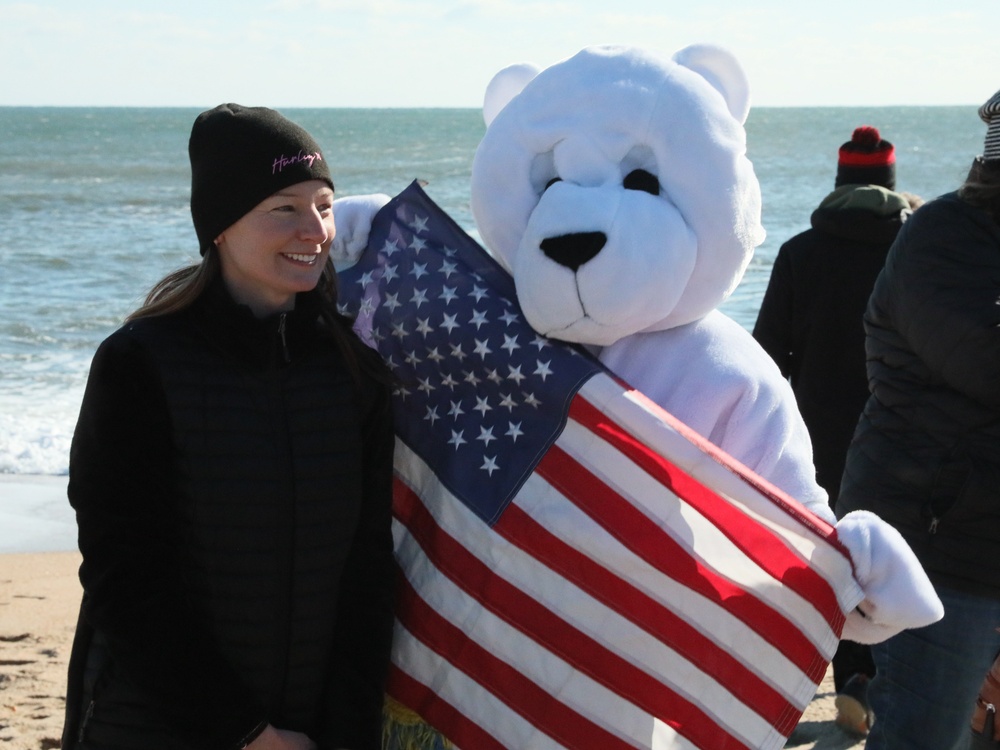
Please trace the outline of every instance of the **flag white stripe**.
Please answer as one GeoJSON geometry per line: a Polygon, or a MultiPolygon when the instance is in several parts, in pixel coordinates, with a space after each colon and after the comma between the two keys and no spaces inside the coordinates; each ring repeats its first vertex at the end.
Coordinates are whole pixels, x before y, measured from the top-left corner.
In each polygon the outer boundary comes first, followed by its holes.
{"type": "Polygon", "coordinates": [[[825,619],[813,605],[762,568],[713,523],[653,478],[639,470],[613,447],[602,441],[592,439],[592,433],[570,420],[556,443],[580,463],[585,455],[591,471],[641,511],[666,535],[672,538],[705,566],[731,581],[793,622],[808,635],[819,651],[829,660],[836,648],[838,639],[825,619]]]}
{"type": "Polygon", "coordinates": [[[607,534],[588,516],[574,507],[567,508],[565,502],[558,508],[550,501],[551,493],[557,493],[542,478],[533,476],[516,501],[555,536],[589,557],[620,578],[629,582],[659,604],[688,622],[696,622],[700,632],[748,666],[795,705],[804,708],[815,694],[815,683],[776,647],[745,623],[721,607],[666,575],[634,555],[617,540],[607,534]],[[742,647],[734,651],[730,646],[736,642],[742,647]],[[743,654],[752,654],[753,658],[746,658],[743,654]]]}
{"type": "Polygon", "coordinates": [[[748,514],[781,535],[796,553],[825,578],[836,583],[833,587],[842,611],[851,611],[865,596],[854,578],[850,559],[795,516],[790,514],[735,473],[718,463],[715,459],[674,429],[664,411],[634,391],[626,391],[622,399],[623,387],[612,378],[598,376],[589,379],[578,394],[640,441],[703,484],[743,509],[748,514]]]}
{"type": "MultiPolygon", "coordinates": [[[[484,545],[468,551],[492,568],[502,558],[504,578],[628,662],[654,676],[713,716],[717,723],[752,747],[780,747],[784,740],[767,721],[746,707],[726,688],[682,656],[514,546],[494,534],[488,549],[484,545]],[[614,640],[607,640],[606,633],[614,633],[614,640]]],[[[418,594],[449,622],[458,623],[469,637],[576,710],[593,716],[593,706],[608,706],[607,715],[615,717],[612,733],[649,743],[649,715],[617,696],[492,614],[455,585],[428,561],[417,543],[397,524],[397,556],[418,594]],[[636,737],[636,727],[641,728],[642,736],[636,737]]],[[[429,509],[439,526],[459,541],[469,538],[469,525],[483,523],[456,501],[440,503],[429,509]]],[[[413,471],[423,464],[413,453],[403,457],[403,463],[413,471]]],[[[595,528],[587,544],[607,535],[601,529],[595,528]]],[[[704,600],[701,596],[684,589],[679,596],[704,600]]],[[[531,497],[541,490],[536,483],[523,495],[531,497]]],[[[475,709],[462,700],[459,708],[466,714],[475,709]]],[[[800,671],[797,682],[815,687],[800,671]]],[[[413,675],[416,680],[426,683],[426,676],[413,675]]],[[[638,566],[642,562],[627,553],[638,566]]],[[[530,482],[542,482],[536,476],[530,482]]],[[[546,485],[545,492],[555,492],[546,485]]],[[[573,525],[564,521],[560,527],[573,525]]]]}

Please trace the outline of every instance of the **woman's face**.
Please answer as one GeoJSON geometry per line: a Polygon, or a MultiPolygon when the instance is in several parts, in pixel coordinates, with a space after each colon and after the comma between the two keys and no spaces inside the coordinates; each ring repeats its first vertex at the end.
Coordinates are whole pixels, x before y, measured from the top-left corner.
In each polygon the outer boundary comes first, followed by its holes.
{"type": "Polygon", "coordinates": [[[220,256],[222,276],[235,301],[248,305],[258,318],[294,308],[295,294],[315,287],[326,264],[330,246],[335,234],[333,207],[334,194],[329,185],[320,180],[311,180],[287,187],[267,198],[219,235],[216,241],[220,256]]]}

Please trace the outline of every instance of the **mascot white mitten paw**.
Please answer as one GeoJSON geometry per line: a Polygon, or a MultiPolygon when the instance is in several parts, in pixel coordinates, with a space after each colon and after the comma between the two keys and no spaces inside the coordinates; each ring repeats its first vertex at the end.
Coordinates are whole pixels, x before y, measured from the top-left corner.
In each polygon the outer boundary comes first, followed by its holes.
{"type": "Polygon", "coordinates": [[[943,606],[909,546],[895,529],[868,511],[856,511],[846,515],[837,525],[837,536],[851,554],[857,580],[866,597],[854,612],[849,614],[843,633],[844,638],[860,643],[870,644],[881,642],[905,629],[924,627],[941,619],[944,613],[943,606]]]}
{"type": "Polygon", "coordinates": [[[391,198],[386,194],[369,194],[339,198],[334,201],[334,218],[336,233],[330,251],[330,256],[338,270],[349,267],[355,263],[367,246],[373,217],[391,198]]]}

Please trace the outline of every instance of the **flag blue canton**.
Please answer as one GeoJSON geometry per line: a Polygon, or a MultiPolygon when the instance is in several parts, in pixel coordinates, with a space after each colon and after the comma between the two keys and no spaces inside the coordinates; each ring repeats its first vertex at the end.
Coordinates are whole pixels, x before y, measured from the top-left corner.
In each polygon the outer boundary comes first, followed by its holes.
{"type": "Polygon", "coordinates": [[[355,328],[365,342],[379,351],[400,383],[395,394],[396,434],[430,466],[453,494],[487,523],[494,523],[564,427],[570,402],[582,384],[602,367],[591,356],[569,345],[540,336],[527,324],[516,301],[513,279],[414,182],[374,216],[368,247],[356,265],[339,273],[341,310],[356,318],[355,328]]]}

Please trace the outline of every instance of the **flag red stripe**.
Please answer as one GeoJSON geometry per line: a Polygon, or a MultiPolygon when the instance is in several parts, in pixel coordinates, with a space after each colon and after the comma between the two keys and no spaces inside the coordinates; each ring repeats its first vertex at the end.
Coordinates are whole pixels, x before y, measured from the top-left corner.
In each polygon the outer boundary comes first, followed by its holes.
{"type": "MultiPolygon", "coordinates": [[[[570,406],[573,419],[601,437],[663,484],[676,489],[686,502],[709,520],[736,546],[755,561],[759,566],[812,604],[833,629],[842,627],[844,616],[834,590],[826,579],[779,539],[772,530],[756,523],[747,523],[747,517],[709,488],[691,477],[682,470],[635,439],[624,429],[583,398],[576,398],[570,406]]],[[[809,527],[816,530],[815,524],[807,523],[809,527]]]]}
{"type": "MultiPolygon", "coordinates": [[[[818,682],[825,671],[826,661],[796,625],[754,595],[706,567],[637,508],[566,454],[557,444],[551,447],[536,467],[538,473],[635,554],[659,571],[718,605],[745,623],[781,651],[800,669],[818,682]]],[[[710,492],[699,485],[677,488],[676,476],[665,476],[662,483],[673,488],[687,501],[695,494],[710,492]]],[[[680,477],[687,477],[674,467],[670,468],[680,477]]]]}
{"type": "MultiPolygon", "coordinates": [[[[687,621],[551,533],[516,505],[512,503],[494,527],[495,531],[547,565],[609,607],[679,653],[726,687],[743,703],[760,715],[786,737],[793,730],[801,712],[771,686],[739,661],[725,648],[718,646],[687,621]]],[[[630,700],[648,710],[653,710],[640,696],[633,696],[630,700]]]]}
{"type": "MultiPolygon", "coordinates": [[[[399,598],[398,616],[403,626],[428,648],[439,654],[478,683],[534,726],[569,748],[607,748],[611,750],[634,750],[634,746],[609,732],[562,703],[513,667],[474,641],[423,600],[408,581],[404,579],[399,598]]],[[[471,721],[457,712],[444,723],[446,717],[442,716],[436,721],[430,708],[424,714],[424,704],[405,704],[410,705],[460,747],[480,748],[477,732],[482,730],[477,726],[473,732],[468,725],[471,721]]],[[[437,696],[428,695],[432,702],[444,700],[437,696]]],[[[428,522],[423,516],[417,523],[421,525],[428,522]]]]}
{"type": "Polygon", "coordinates": [[[843,616],[834,592],[825,579],[782,543],[775,544],[775,534],[765,527],[747,523],[746,517],[712,490],[699,483],[667,460],[640,443],[619,425],[585,399],[577,398],[571,403],[571,417],[607,441],[660,482],[675,489],[689,504],[707,518],[740,549],[755,561],[758,565],[799,595],[811,602],[829,623],[837,623],[843,616]]]}
{"type": "Polygon", "coordinates": [[[426,722],[434,727],[449,727],[449,739],[460,747],[475,748],[479,750],[508,750],[505,746],[425,685],[419,682],[393,664],[390,668],[386,690],[387,694],[404,706],[414,711],[426,722]]]}
{"type": "MultiPolygon", "coordinates": [[[[689,738],[698,746],[727,750],[747,747],[728,733],[698,707],[684,699],[668,686],[625,661],[557,616],[547,608],[498,576],[439,527],[415,493],[405,488],[395,496],[394,513],[418,542],[435,566],[484,607],[593,679],[624,698],[632,700],[638,694],[646,697],[650,714],[689,738]],[[515,622],[509,615],[512,611],[518,614],[515,622]]],[[[470,659],[469,640],[452,638],[440,641],[435,649],[464,672],[482,677],[494,676],[470,659]]],[[[428,606],[418,617],[403,606],[397,614],[408,630],[421,633],[421,640],[434,639],[434,632],[448,623],[441,621],[432,628],[429,623],[432,612],[428,606]]],[[[498,694],[522,716],[537,715],[537,701],[523,699],[528,686],[534,684],[519,675],[521,685],[498,694]]],[[[557,737],[568,729],[564,720],[547,710],[533,722],[551,736],[557,737]]],[[[593,734],[587,733],[575,747],[609,747],[604,741],[593,742],[593,734]]],[[[504,688],[478,679],[494,693],[504,688]]]]}

